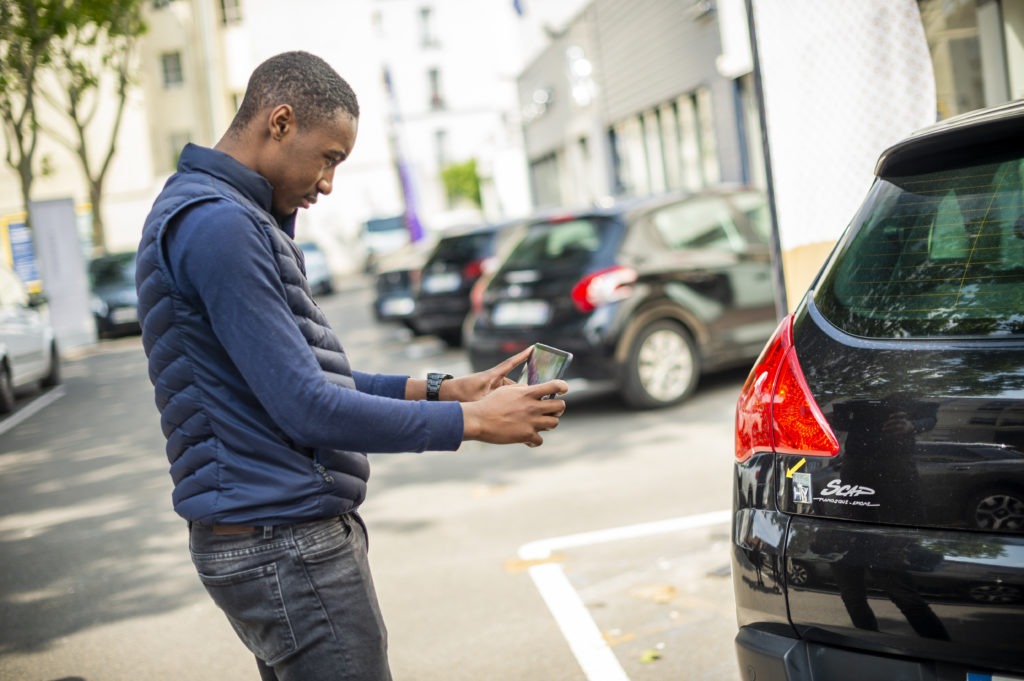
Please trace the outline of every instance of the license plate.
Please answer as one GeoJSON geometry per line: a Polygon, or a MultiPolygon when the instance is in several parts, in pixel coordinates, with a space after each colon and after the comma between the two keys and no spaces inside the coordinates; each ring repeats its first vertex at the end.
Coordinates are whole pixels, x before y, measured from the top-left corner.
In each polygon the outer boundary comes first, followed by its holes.
{"type": "Polygon", "coordinates": [[[529,300],[511,301],[499,303],[494,307],[491,317],[493,324],[497,326],[534,326],[546,324],[550,317],[550,308],[547,301],[529,300]]]}
{"type": "Polygon", "coordinates": [[[453,291],[458,289],[461,283],[461,277],[456,273],[442,273],[424,276],[421,285],[423,290],[428,293],[443,293],[453,291]]]}
{"type": "Polygon", "coordinates": [[[113,323],[120,324],[134,322],[138,321],[138,314],[136,308],[116,308],[111,313],[111,319],[113,323]]]}
{"type": "Polygon", "coordinates": [[[968,672],[966,676],[966,681],[1024,681],[1024,678],[1016,676],[1009,676],[1001,674],[994,674],[978,672],[968,672]]]}
{"type": "Polygon", "coordinates": [[[381,305],[382,314],[389,316],[403,316],[411,314],[415,306],[414,300],[408,296],[401,298],[395,298],[383,301],[381,305]]]}

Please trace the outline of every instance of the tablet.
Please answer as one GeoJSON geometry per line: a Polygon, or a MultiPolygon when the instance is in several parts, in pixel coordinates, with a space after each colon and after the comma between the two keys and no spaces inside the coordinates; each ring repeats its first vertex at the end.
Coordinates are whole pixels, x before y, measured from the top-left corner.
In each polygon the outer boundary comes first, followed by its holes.
{"type": "Polygon", "coordinates": [[[540,343],[535,343],[519,379],[520,383],[531,385],[562,378],[573,357],[572,353],[540,343]]]}

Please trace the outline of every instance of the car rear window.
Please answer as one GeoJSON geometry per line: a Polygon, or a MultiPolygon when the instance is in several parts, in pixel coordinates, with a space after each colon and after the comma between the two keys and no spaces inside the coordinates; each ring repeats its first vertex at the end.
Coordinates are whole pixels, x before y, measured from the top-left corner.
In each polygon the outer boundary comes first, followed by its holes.
{"type": "Polygon", "coordinates": [[[1024,335],[1024,197],[1021,159],[1013,158],[913,175],[878,179],[840,249],[834,257],[815,295],[815,304],[831,322],[850,334],[872,338],[991,337],[1024,335]]]}
{"type": "Polygon", "coordinates": [[[482,257],[490,252],[490,244],[494,239],[494,233],[481,232],[469,234],[447,237],[440,240],[431,259],[433,261],[441,260],[451,262],[467,262],[482,257]]]}
{"type": "Polygon", "coordinates": [[[90,265],[90,274],[94,287],[111,286],[126,283],[134,283],[136,258],[134,253],[103,258],[92,261],[90,265]]]}
{"type": "Polygon", "coordinates": [[[615,224],[606,218],[588,217],[554,222],[540,222],[529,226],[518,243],[512,248],[504,262],[503,269],[518,269],[551,266],[575,266],[584,267],[591,262],[593,256],[607,246],[615,231],[615,224]]]}

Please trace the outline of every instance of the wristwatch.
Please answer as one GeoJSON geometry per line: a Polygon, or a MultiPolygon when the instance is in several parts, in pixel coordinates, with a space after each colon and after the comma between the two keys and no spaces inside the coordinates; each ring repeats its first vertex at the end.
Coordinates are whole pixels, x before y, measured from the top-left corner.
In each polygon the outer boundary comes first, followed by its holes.
{"type": "Polygon", "coordinates": [[[445,380],[453,378],[453,375],[435,372],[432,372],[427,374],[426,393],[426,399],[429,401],[439,401],[439,392],[442,382],[445,380]]]}

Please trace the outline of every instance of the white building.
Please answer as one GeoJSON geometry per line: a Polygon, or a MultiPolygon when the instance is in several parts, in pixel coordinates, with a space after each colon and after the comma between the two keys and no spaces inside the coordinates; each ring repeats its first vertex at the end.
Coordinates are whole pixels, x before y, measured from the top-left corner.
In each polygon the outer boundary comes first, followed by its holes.
{"type": "MultiPolygon", "coordinates": [[[[337,271],[349,268],[357,261],[355,237],[366,218],[401,213],[404,204],[391,143],[392,133],[412,172],[420,219],[425,226],[438,228],[472,219],[494,219],[527,211],[529,202],[520,134],[515,78],[522,65],[545,44],[547,33],[568,22],[584,0],[520,0],[521,16],[511,0],[293,0],[285,7],[269,0],[151,0],[144,7],[149,31],[141,41],[139,84],[129,101],[115,162],[106,184],[104,214],[110,251],[135,247],[144,217],[186,141],[211,146],[225,130],[243,94],[249,73],[264,59],[285,50],[302,49],[324,57],[353,86],[361,105],[359,135],[352,157],[338,170],[335,192],[299,218],[299,230],[323,243],[337,271]],[[475,159],[484,183],[483,215],[448,200],[439,174],[443,165],[475,159]],[[389,98],[384,82],[385,67],[390,73],[395,99],[389,98]]],[[[51,170],[35,180],[33,200],[71,197],[87,214],[86,190],[72,154],[45,138],[36,161],[51,170]]],[[[6,166],[0,168],[0,223],[16,220],[22,208],[16,175],[6,166]]],[[[101,116],[96,135],[102,134],[106,118],[101,116]]]]}

